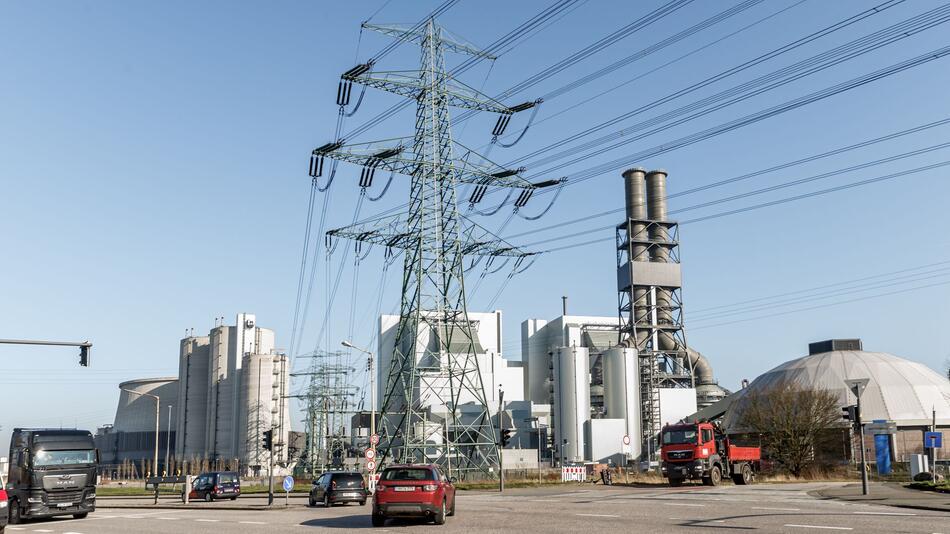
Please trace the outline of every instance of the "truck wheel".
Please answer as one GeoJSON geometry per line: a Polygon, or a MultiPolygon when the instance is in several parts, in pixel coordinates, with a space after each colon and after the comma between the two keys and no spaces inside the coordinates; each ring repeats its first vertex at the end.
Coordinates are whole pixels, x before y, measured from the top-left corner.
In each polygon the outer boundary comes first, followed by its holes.
{"type": "Polygon", "coordinates": [[[680,478],[669,478],[668,481],[670,487],[679,487],[683,485],[684,479],[680,478]]]}
{"type": "Polygon", "coordinates": [[[14,500],[9,503],[10,508],[9,511],[9,524],[19,524],[23,523],[18,501],[14,500]]]}
{"type": "Polygon", "coordinates": [[[84,513],[73,514],[73,518],[78,520],[83,519],[84,519],[88,516],[88,512],[84,512],[84,513]]]}
{"type": "Polygon", "coordinates": [[[747,463],[741,469],[740,474],[736,478],[735,482],[740,485],[749,485],[754,483],[754,476],[753,472],[751,468],[747,463]]]}
{"type": "Polygon", "coordinates": [[[722,475],[719,466],[713,466],[708,477],[704,477],[703,480],[704,485],[711,486],[720,486],[722,479],[722,475]]]}

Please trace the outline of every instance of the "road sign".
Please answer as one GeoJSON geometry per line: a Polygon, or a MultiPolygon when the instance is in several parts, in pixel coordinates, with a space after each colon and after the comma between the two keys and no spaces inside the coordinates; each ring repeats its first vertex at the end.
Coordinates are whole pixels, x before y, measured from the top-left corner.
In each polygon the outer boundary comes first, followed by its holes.
{"type": "Polygon", "coordinates": [[[925,432],[924,437],[924,447],[926,448],[937,449],[942,448],[942,432],[925,432]]]}
{"type": "Polygon", "coordinates": [[[860,397],[869,382],[869,378],[862,378],[858,379],[851,379],[845,380],[845,382],[850,391],[856,396],[854,397],[860,397]]]}
{"type": "Polygon", "coordinates": [[[289,492],[293,489],[295,482],[293,477],[288,475],[283,480],[283,488],[285,492],[289,492]]]}
{"type": "Polygon", "coordinates": [[[629,435],[624,435],[622,441],[624,445],[629,445],[630,443],[630,439],[629,435]]]}
{"type": "Polygon", "coordinates": [[[371,472],[375,470],[376,466],[376,462],[373,460],[369,460],[366,462],[366,466],[367,470],[371,472]]]}
{"type": "Polygon", "coordinates": [[[375,446],[379,444],[380,438],[378,434],[374,434],[370,436],[370,443],[375,446]]]}
{"type": "Polygon", "coordinates": [[[371,461],[375,459],[376,455],[376,450],[372,448],[371,448],[364,450],[364,456],[367,461],[371,461]]]}

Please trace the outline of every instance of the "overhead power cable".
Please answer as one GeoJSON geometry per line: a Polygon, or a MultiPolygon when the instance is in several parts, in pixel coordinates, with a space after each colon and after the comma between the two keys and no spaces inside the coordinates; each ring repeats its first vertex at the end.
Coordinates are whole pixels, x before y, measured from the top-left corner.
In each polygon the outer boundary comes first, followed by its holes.
{"type": "MultiPolygon", "coordinates": [[[[672,199],[755,178],[770,173],[826,158],[923,131],[945,125],[950,124],[950,117],[931,122],[830,150],[736,176],[705,184],[667,195],[666,199],[672,199]]],[[[572,225],[601,217],[619,214],[625,211],[625,206],[550,225],[544,227],[506,236],[505,239],[511,239],[572,225]]]]}
{"type": "MultiPolygon", "coordinates": [[[[616,30],[553,64],[548,66],[493,97],[496,100],[500,101],[523,91],[565,70],[615,44],[669,15],[692,2],[694,0],[672,0],[628,24],[616,30]]],[[[477,113],[473,111],[468,111],[460,114],[453,122],[457,124],[470,118],[477,113]]]]}
{"type": "MultiPolygon", "coordinates": [[[[950,166],[950,159],[933,164],[879,176],[846,184],[770,201],[712,214],[682,221],[678,224],[681,226],[774,206],[836,192],[917,174],[939,168],[950,166]]],[[[609,241],[615,241],[615,236],[593,240],[547,249],[545,253],[559,251],[609,241]]],[[[583,235],[597,231],[603,231],[605,228],[598,228],[545,240],[530,244],[518,246],[528,247],[535,245],[583,235]]]]}
{"type": "MultiPolygon", "coordinates": [[[[950,5],[945,5],[936,9],[890,26],[761,76],[617,131],[609,133],[533,162],[534,166],[545,165],[590,149],[595,149],[582,155],[586,158],[601,154],[669,129],[817,73],[947,22],[950,18],[950,5]]],[[[602,124],[614,124],[669,102],[669,98],[663,97],[602,124]]],[[[569,138],[575,140],[599,130],[603,126],[597,126],[569,138]]],[[[551,150],[545,147],[511,164],[519,163],[526,158],[551,150]]],[[[564,144],[563,140],[555,144],[564,144]]]]}

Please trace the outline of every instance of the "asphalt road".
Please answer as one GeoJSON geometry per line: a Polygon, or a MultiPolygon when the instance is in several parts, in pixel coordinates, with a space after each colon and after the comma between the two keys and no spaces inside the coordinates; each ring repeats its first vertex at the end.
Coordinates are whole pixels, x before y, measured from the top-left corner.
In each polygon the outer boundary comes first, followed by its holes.
{"type": "Polygon", "coordinates": [[[811,532],[900,533],[950,534],[950,513],[922,511],[862,503],[851,503],[813,498],[807,492],[829,484],[777,484],[742,487],[732,486],[709,488],[697,486],[674,489],[588,486],[509,490],[503,495],[487,492],[459,492],[458,513],[442,527],[419,521],[389,521],[384,528],[372,529],[369,518],[370,506],[353,505],[309,508],[299,503],[279,510],[225,510],[213,505],[198,504],[186,509],[111,509],[103,507],[84,520],[60,519],[33,522],[7,527],[10,533],[90,534],[211,533],[333,532],[342,529],[369,529],[381,532],[642,532],[647,533],[704,532],[738,530],[800,534],[811,532]]]}

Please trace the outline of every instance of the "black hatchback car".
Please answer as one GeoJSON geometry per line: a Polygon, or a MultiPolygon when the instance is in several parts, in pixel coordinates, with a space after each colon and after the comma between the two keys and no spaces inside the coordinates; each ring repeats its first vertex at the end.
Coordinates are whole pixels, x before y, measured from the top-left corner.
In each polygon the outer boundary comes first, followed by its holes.
{"type": "Polygon", "coordinates": [[[314,481],[309,495],[309,506],[315,506],[319,501],[325,508],[338,503],[357,502],[361,505],[366,505],[367,493],[363,477],[360,473],[348,472],[326,472],[314,481]]]}
{"type": "Polygon", "coordinates": [[[194,481],[189,497],[192,500],[203,500],[207,502],[218,499],[225,499],[236,500],[240,494],[240,480],[237,472],[210,472],[200,474],[194,481]]]}

